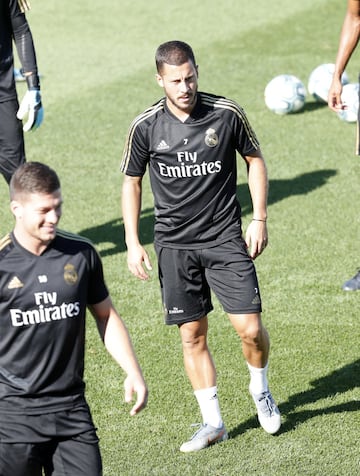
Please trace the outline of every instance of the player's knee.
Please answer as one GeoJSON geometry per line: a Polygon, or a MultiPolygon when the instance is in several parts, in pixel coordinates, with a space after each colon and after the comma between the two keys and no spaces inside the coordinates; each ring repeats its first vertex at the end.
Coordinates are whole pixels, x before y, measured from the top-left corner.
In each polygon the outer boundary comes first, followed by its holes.
{"type": "Polygon", "coordinates": [[[254,345],[258,346],[261,345],[263,334],[263,328],[260,322],[250,322],[252,323],[248,323],[248,325],[244,326],[239,335],[242,341],[247,344],[254,345]]]}
{"type": "Polygon", "coordinates": [[[201,335],[187,335],[182,337],[182,346],[185,352],[192,352],[202,350],[207,347],[206,338],[205,336],[201,335]]]}
{"type": "Polygon", "coordinates": [[[179,328],[183,347],[184,351],[189,352],[197,351],[202,350],[207,347],[207,320],[206,319],[183,324],[179,328]]]}

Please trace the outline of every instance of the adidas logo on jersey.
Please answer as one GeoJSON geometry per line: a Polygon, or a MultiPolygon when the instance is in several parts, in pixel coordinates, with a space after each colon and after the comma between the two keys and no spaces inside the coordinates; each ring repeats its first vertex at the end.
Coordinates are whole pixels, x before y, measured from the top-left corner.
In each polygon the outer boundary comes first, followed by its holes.
{"type": "Polygon", "coordinates": [[[8,289],[15,289],[23,287],[24,285],[17,276],[16,276],[12,278],[8,285],[8,289]]]}
{"type": "Polygon", "coordinates": [[[169,145],[164,141],[166,140],[160,140],[162,141],[158,144],[157,149],[158,150],[165,150],[169,149],[169,145]]]}

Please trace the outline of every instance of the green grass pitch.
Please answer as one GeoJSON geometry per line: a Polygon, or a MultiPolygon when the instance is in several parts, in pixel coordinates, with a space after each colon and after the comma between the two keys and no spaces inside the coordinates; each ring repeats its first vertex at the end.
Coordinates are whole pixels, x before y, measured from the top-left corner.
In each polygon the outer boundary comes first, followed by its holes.
{"type": "MultiPolygon", "coordinates": [[[[284,73],[295,74],[306,84],[311,71],[320,64],[334,62],[346,3],[335,0],[305,0],[296,3],[287,0],[175,2],[156,0],[63,1],[33,0],[28,17],[34,36],[42,79],[45,120],[39,131],[26,134],[27,158],[46,162],[57,170],[63,183],[64,211],[61,227],[90,237],[103,257],[107,282],[114,300],[129,328],[150,389],[148,408],[132,419],[123,401],[122,374],[103,348],[90,315],[88,320],[86,370],[87,394],[101,441],[105,476],[230,476],[235,475],[278,476],[343,476],[360,474],[360,459],[358,449],[360,418],[359,294],[342,292],[341,284],[353,275],[360,264],[359,173],[360,161],[354,154],[356,125],[343,123],[325,106],[308,97],[304,110],[294,115],[278,116],[265,109],[263,90],[272,77],[284,73]],[[220,402],[230,441],[195,454],[181,454],[178,447],[193,431],[190,426],[201,418],[183,367],[178,329],[166,327],[163,322],[152,240],[153,211],[149,183],[145,180],[141,221],[142,238],[155,264],[150,281],[138,282],[127,270],[120,206],[121,175],[118,169],[127,128],[134,117],[163,94],[155,82],[154,52],[160,42],[177,38],[191,43],[198,59],[200,89],[228,96],[243,106],[259,138],[269,171],[269,248],[256,262],[264,305],[263,319],[271,335],[270,384],[283,416],[283,429],[277,437],[265,434],[258,426],[248,388],[248,375],[239,342],[216,300],[214,312],[210,316],[210,346],[217,365],[220,402]]],[[[243,164],[239,158],[238,192],[243,206],[245,227],[252,217],[243,164]]],[[[10,230],[13,223],[8,206],[6,182],[0,184],[0,235],[10,230]]],[[[360,49],[346,68],[352,82],[357,82],[360,59],[360,49]]],[[[24,92],[24,85],[18,85],[19,95],[24,92]]]]}

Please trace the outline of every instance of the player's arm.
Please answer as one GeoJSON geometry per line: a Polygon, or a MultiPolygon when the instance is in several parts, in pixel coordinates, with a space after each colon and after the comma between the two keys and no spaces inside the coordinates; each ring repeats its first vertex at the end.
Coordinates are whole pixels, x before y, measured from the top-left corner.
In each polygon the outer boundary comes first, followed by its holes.
{"type": "Polygon", "coordinates": [[[140,242],[138,233],[141,208],[142,184],[142,177],[125,175],[122,188],[122,213],[125,231],[125,241],[128,249],[127,260],[129,269],[134,275],[140,279],[145,280],[149,277],[143,267],[143,263],[148,270],[152,269],[151,263],[148,254],[140,242]]]}
{"type": "Polygon", "coordinates": [[[258,150],[255,155],[249,155],[244,157],[247,165],[248,173],[248,180],[249,188],[252,200],[253,210],[253,219],[250,223],[246,231],[245,240],[249,250],[249,255],[254,259],[261,253],[267,244],[268,240],[267,226],[266,222],[267,218],[268,179],[266,166],[260,150],[258,150]]]}
{"type": "Polygon", "coordinates": [[[329,89],[328,100],[328,105],[332,110],[337,111],[346,106],[342,104],[341,98],[342,88],[341,77],[345,69],[350,58],[358,43],[360,35],[360,0],[348,0],[346,12],[340,36],[339,45],[335,63],[335,68],[331,85],[329,89]]]}
{"type": "Polygon", "coordinates": [[[23,120],[27,115],[27,119],[23,127],[24,131],[34,130],[40,126],[43,120],[44,112],[41,100],[40,83],[38,72],[36,54],[32,34],[24,13],[22,13],[17,2],[13,2],[10,13],[14,40],[22,68],[23,74],[26,80],[28,89],[24,97],[21,102],[17,115],[18,119],[23,120]]]}
{"type": "Polygon", "coordinates": [[[125,400],[127,403],[131,402],[134,393],[137,394],[137,400],[130,412],[131,415],[135,415],[145,407],[147,402],[148,391],[127,329],[122,319],[115,309],[109,296],[100,303],[88,306],[95,318],[100,335],[107,350],[127,375],[124,383],[125,393],[125,400]]]}

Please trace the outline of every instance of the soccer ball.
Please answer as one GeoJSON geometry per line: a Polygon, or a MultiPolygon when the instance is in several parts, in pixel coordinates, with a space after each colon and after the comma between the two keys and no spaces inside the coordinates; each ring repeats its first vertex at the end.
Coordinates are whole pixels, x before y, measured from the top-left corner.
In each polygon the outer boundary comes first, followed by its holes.
{"type": "MultiPolygon", "coordinates": [[[[316,101],[321,102],[328,103],[328,94],[332,79],[335,67],[335,64],[332,63],[322,64],[316,67],[311,73],[309,77],[307,90],[314,97],[316,101]]],[[[341,81],[343,85],[348,84],[349,80],[348,76],[345,71],[342,75],[341,81]]]]}
{"type": "Polygon", "coordinates": [[[343,104],[346,105],[346,109],[340,110],[338,113],[338,117],[342,120],[349,123],[356,122],[358,117],[359,99],[359,83],[349,83],[343,86],[341,98],[343,104]]]}
{"type": "Polygon", "coordinates": [[[282,115],[296,112],[302,109],[305,103],[306,95],[306,90],[304,85],[298,77],[288,74],[283,74],[273,78],[267,85],[264,92],[265,105],[274,113],[282,115]]]}

